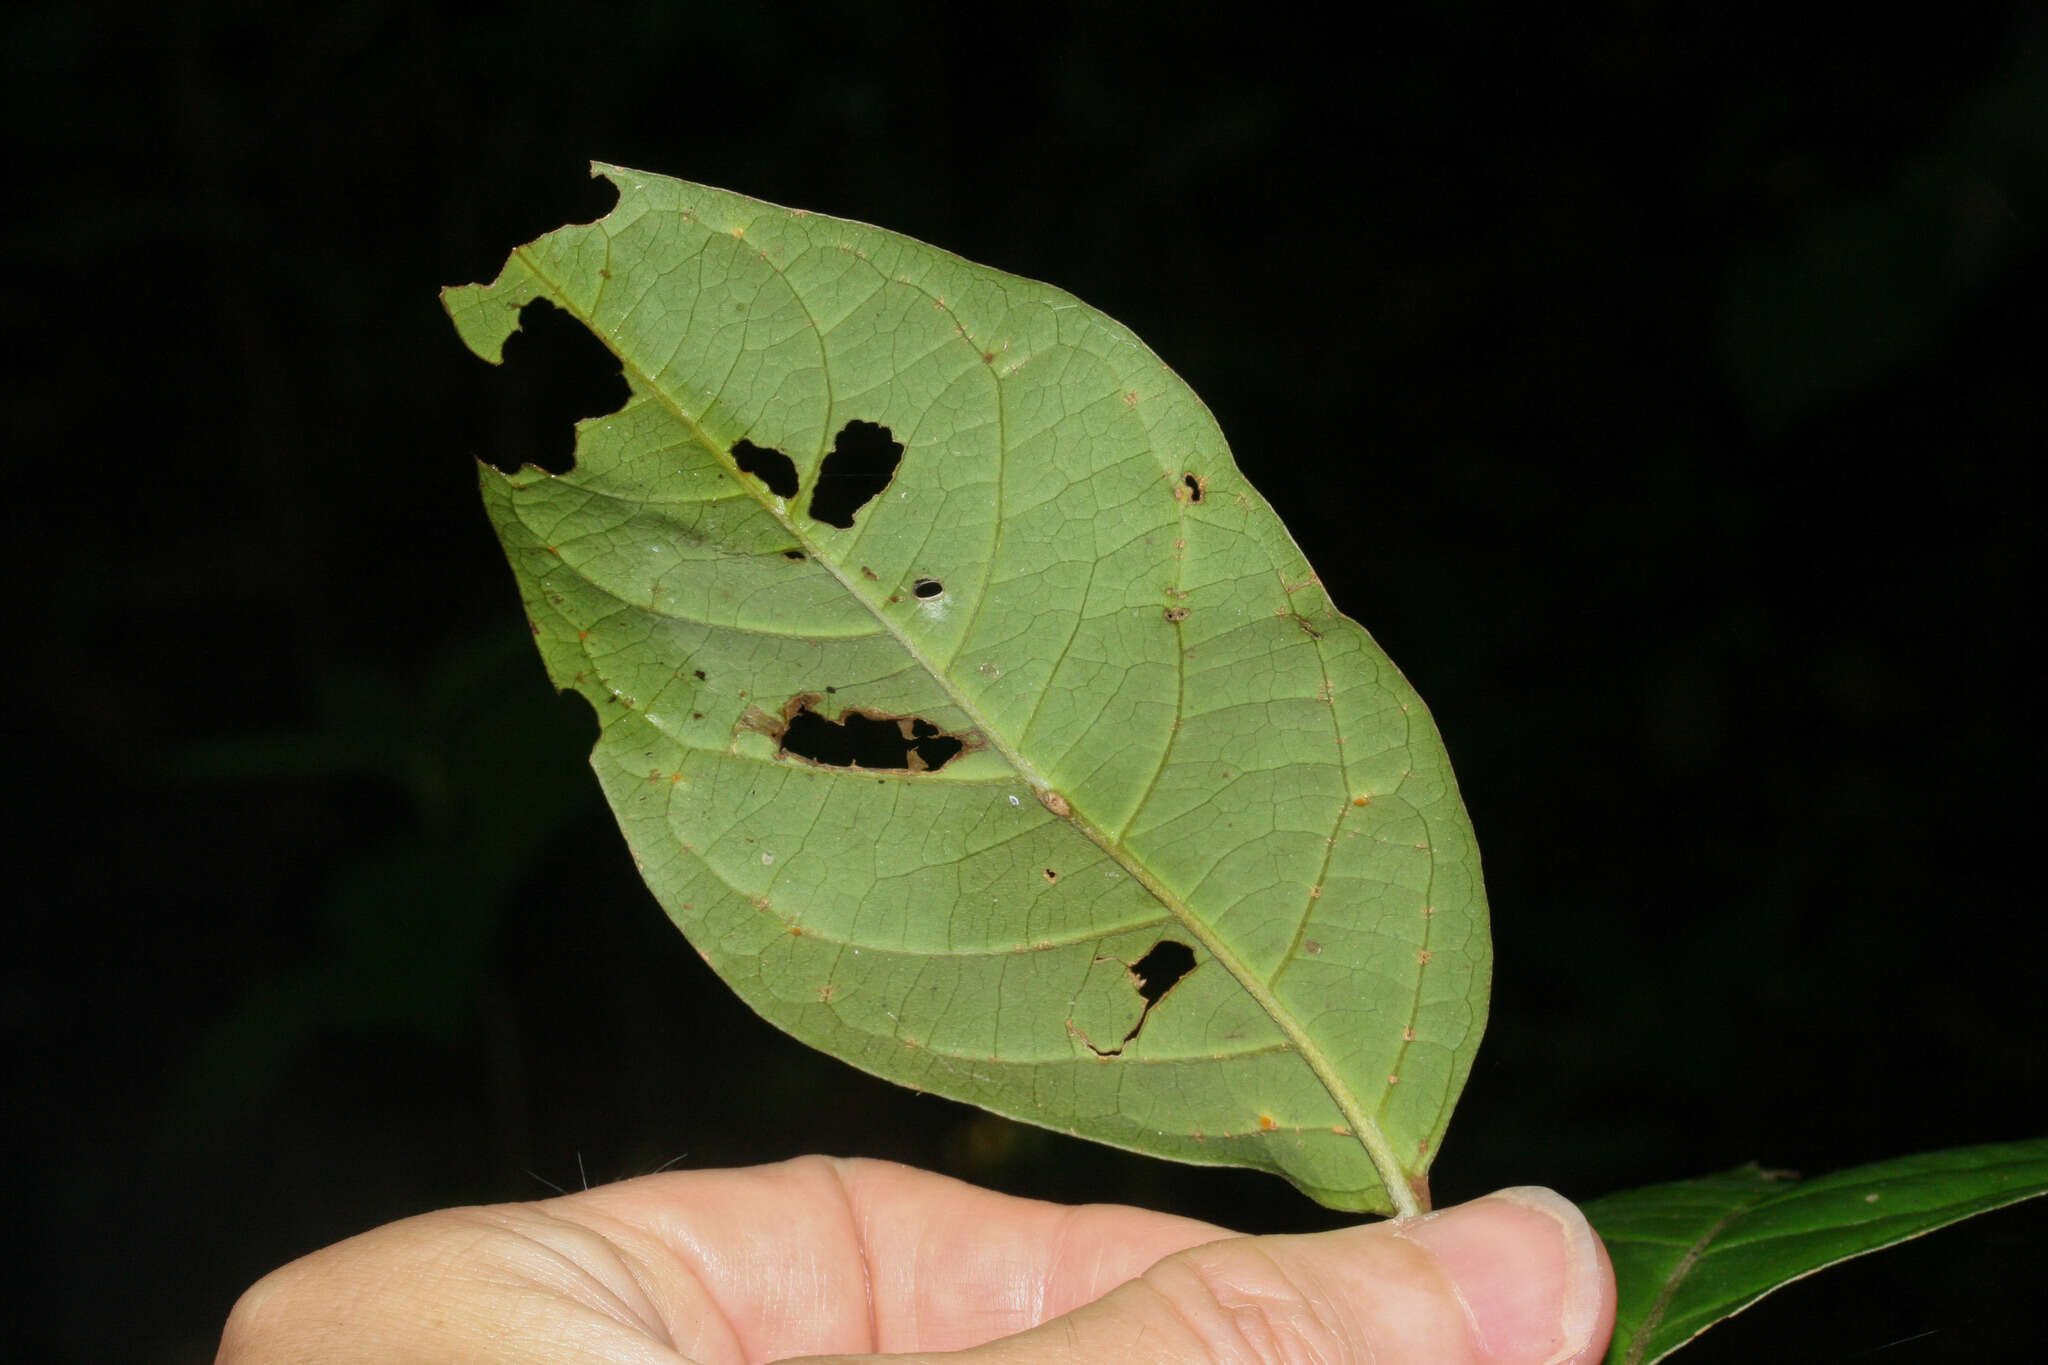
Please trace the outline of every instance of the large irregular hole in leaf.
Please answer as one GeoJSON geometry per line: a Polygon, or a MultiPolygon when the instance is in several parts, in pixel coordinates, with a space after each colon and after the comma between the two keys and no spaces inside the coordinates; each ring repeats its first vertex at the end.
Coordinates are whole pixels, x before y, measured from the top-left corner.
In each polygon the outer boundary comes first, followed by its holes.
{"type": "Polygon", "coordinates": [[[798,490],[798,476],[793,461],[783,452],[774,448],[757,446],[749,440],[740,439],[731,450],[739,470],[760,480],[775,495],[784,499],[794,498],[798,490]]]}
{"type": "Polygon", "coordinates": [[[1144,1001],[1144,1006],[1137,1021],[1114,1048],[1097,1048],[1091,1042],[1090,1050],[1103,1057],[1119,1056],[1141,1032],[1152,1010],[1167,993],[1195,967],[1195,953],[1187,944],[1172,940],[1161,940],[1135,963],[1129,963],[1128,970],[1132,984],[1144,1001]]]}
{"type": "Polygon", "coordinates": [[[492,443],[494,467],[509,473],[529,464],[559,475],[573,467],[576,421],[619,410],[631,396],[618,359],[576,318],[543,299],[528,302],[520,312],[519,329],[505,341],[502,366],[495,376],[500,388],[501,429],[492,443]]]}
{"type": "Polygon", "coordinates": [[[904,447],[895,440],[889,427],[855,419],[841,429],[830,452],[823,461],[809,507],[811,517],[843,529],[852,528],[854,516],[888,486],[900,462],[904,447]]]}
{"type": "Polygon", "coordinates": [[[923,718],[879,715],[850,708],[835,722],[811,708],[811,701],[800,701],[782,729],[781,751],[824,766],[878,770],[937,771],[966,748],[964,743],[923,718]]]}
{"type": "Polygon", "coordinates": [[[1148,1008],[1158,1002],[1166,993],[1192,970],[1195,964],[1195,954],[1188,945],[1174,940],[1162,940],[1130,967],[1131,976],[1148,1008]]]}

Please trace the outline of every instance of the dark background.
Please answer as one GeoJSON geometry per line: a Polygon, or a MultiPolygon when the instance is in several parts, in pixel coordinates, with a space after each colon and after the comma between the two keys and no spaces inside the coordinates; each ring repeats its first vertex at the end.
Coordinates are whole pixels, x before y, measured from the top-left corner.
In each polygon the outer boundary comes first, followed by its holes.
{"type": "MultiPolygon", "coordinates": [[[[821,11],[688,4],[492,10],[367,0],[278,21],[273,6],[202,0],[145,16],[54,5],[17,13],[3,57],[13,157],[0,305],[20,340],[7,367],[21,887],[4,991],[33,1281],[15,1299],[21,1358],[204,1362],[234,1295],[267,1268],[355,1230],[433,1206],[811,1151],[898,1157],[1023,1194],[1143,1202],[1261,1231],[1333,1221],[1272,1178],[1128,1158],[887,1087],[793,1043],[735,1003],[641,889],[583,758],[596,730],[583,702],[550,693],[474,490],[474,459],[565,461],[571,421],[606,402],[577,339],[536,327],[499,373],[470,358],[438,309],[438,287],[492,277],[507,248],[607,205],[585,162],[597,157],[884,225],[1073,291],[1134,328],[1197,389],[1325,579],[1431,700],[1487,855],[1498,961],[1491,1029],[1435,1177],[1444,1203],[1507,1183],[1546,1182],[1577,1199],[1753,1160],[1814,1173],[1912,1151],[2041,1131],[2037,673],[2021,656],[2034,589],[2048,270],[2048,30],[2019,6],[1831,14],[1619,3],[1508,18],[1449,0],[1346,36],[1274,11],[874,4],[821,11]]],[[[2035,1315],[2042,1217],[2018,1209],[1819,1277],[1712,1333],[1689,1360],[1987,1360],[2019,1347],[2035,1315]]]]}

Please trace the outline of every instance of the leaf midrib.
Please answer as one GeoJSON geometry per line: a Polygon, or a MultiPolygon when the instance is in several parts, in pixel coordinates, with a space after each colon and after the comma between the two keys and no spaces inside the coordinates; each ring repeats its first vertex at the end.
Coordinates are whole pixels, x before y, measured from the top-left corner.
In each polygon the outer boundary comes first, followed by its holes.
{"type": "MultiPolygon", "coordinates": [[[[1413,1217],[1424,1210],[1391,1143],[1329,1059],[1266,985],[1185,903],[1117,841],[1068,805],[1066,821],[1099,847],[1163,905],[1252,998],[1287,1039],[1332,1100],[1369,1157],[1396,1217],[1413,1217]]],[[[831,558],[819,553],[819,544],[787,513],[788,500],[773,497],[742,476],[728,449],[715,440],[605,334],[540,266],[525,245],[511,253],[558,306],[577,319],[639,380],[639,389],[661,403],[776,521],[870,613],[1037,793],[1059,795],[1040,772],[887,614],[878,610],[831,558]]],[[[763,258],[808,319],[811,311],[775,262],[763,258]]],[[[693,219],[691,224],[709,237],[709,230],[693,219]]],[[[603,219],[591,226],[603,232],[603,219]]]]}
{"type": "Polygon", "coordinates": [[[1662,1323],[1678,1290],[1714,1242],[1734,1221],[1750,1212],[1769,1197],[1769,1191],[1762,1191],[1749,1201],[1727,1211],[1693,1242],[1675,1264],[1656,1298],[1637,1327],[1636,1333],[1622,1365],[1641,1365],[1655,1331],[1662,1323]]]}

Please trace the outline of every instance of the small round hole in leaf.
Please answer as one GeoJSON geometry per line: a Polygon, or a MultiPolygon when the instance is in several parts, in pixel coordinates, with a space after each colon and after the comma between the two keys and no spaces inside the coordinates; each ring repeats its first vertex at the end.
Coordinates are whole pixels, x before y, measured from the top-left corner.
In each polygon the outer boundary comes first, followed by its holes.
{"type": "Polygon", "coordinates": [[[913,584],[913,593],[920,601],[933,601],[943,596],[945,591],[943,583],[935,578],[920,577],[913,584]]]}

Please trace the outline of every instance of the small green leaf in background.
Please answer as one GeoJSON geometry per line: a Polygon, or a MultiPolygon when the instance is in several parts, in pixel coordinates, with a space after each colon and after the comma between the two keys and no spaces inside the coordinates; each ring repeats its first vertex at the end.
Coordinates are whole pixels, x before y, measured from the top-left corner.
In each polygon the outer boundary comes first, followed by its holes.
{"type": "Polygon", "coordinates": [[[1703,1178],[1647,1187],[1591,1201],[1583,1209],[1606,1243],[1616,1274],[1620,1301],[1609,1365],[1650,1365],[1778,1287],[1845,1260],[1903,1242],[1963,1219],[2048,1192],[2048,1139],[1946,1150],[1873,1164],[1805,1181],[1752,1166],[1703,1178]]]}
{"type": "MultiPolygon", "coordinates": [[[[875,1074],[1045,1126],[1185,1162],[1264,1167],[1339,1208],[1415,1211],[1484,1026],[1491,957],[1476,847],[1441,742],[1419,698],[1362,628],[1339,612],[1273,512],[1239,472],[1209,411],[1133,334],[1071,296],[885,231],[640,172],[600,167],[621,195],[611,214],[514,250],[498,280],[443,295],[464,342],[493,363],[528,305],[546,301],[583,322],[619,359],[632,396],[618,412],[581,423],[574,471],[479,475],[550,675],[592,702],[603,730],[592,760],[649,886],[698,950],[753,1008],[795,1036],[875,1074]]],[[[1418,590],[1390,565],[1386,593],[1418,590]]]]}

